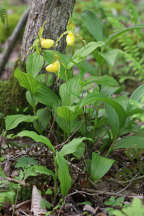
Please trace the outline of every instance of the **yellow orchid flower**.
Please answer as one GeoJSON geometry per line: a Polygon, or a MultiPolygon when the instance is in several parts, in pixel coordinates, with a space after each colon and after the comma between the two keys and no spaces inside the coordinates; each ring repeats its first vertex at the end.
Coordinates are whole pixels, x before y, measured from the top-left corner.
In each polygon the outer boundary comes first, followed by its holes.
{"type": "Polygon", "coordinates": [[[58,72],[59,74],[60,70],[60,64],[59,60],[56,60],[56,61],[46,67],[46,71],[51,72],[58,72]]]}
{"type": "Polygon", "coordinates": [[[66,37],[66,40],[67,46],[72,46],[73,45],[75,41],[75,37],[73,33],[71,32],[70,31],[66,37]]]}
{"type": "Polygon", "coordinates": [[[50,39],[46,39],[42,38],[40,40],[40,44],[42,48],[48,49],[51,48],[54,44],[55,43],[54,40],[50,39]]]}

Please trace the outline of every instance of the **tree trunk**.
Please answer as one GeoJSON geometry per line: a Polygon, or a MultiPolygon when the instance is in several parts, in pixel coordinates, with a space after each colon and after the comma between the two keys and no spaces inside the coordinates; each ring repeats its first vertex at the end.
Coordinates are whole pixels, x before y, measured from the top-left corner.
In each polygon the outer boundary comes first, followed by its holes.
{"type": "MultiPolygon", "coordinates": [[[[47,19],[47,22],[45,25],[44,34],[43,32],[43,37],[48,38],[55,40],[66,30],[66,27],[70,16],[71,16],[75,2],[75,0],[32,0],[31,5],[31,7],[26,27],[24,35],[23,40],[21,51],[21,58],[22,62],[25,60],[27,53],[28,50],[32,45],[37,35],[40,28],[47,19]]],[[[57,50],[61,51],[62,53],[65,49],[65,45],[66,46],[64,38],[60,41],[60,42],[57,48],[57,50]]]]}

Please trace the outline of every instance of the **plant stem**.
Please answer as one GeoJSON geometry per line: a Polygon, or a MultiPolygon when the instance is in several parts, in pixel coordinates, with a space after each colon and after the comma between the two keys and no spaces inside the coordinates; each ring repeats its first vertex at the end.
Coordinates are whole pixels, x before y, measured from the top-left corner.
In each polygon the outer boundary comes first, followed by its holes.
{"type": "Polygon", "coordinates": [[[105,156],[108,157],[113,150],[113,148],[115,144],[116,140],[114,140],[110,146],[105,156]]]}

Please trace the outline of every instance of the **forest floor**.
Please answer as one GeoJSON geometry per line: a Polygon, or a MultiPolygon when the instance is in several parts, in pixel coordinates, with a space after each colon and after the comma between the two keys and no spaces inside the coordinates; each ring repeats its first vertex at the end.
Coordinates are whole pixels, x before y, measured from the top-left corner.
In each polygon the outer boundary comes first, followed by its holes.
{"type": "MultiPolygon", "coordinates": [[[[93,183],[83,169],[84,161],[73,161],[70,166],[70,170],[73,181],[72,187],[67,196],[60,202],[58,202],[59,198],[54,202],[49,196],[44,195],[44,198],[51,203],[52,203],[53,209],[49,215],[62,216],[87,216],[91,215],[100,216],[106,216],[110,215],[110,208],[115,209],[120,209],[121,205],[129,204],[135,196],[143,200],[144,188],[144,170],[143,172],[144,157],[143,152],[140,156],[142,160],[138,161],[134,158],[133,160],[128,159],[126,153],[122,150],[118,150],[111,154],[111,158],[116,159],[116,161],[111,169],[100,181],[93,183]],[[121,197],[125,199],[120,203],[116,204],[117,199],[121,197]],[[108,201],[110,198],[114,199],[108,205],[108,201]]],[[[5,161],[0,163],[9,181],[13,182],[15,176],[17,176],[18,172],[15,166],[18,159],[23,156],[33,157],[35,159],[41,164],[51,168],[51,160],[49,152],[45,149],[43,145],[39,145],[39,143],[35,143],[28,139],[8,140],[6,137],[2,136],[0,141],[1,155],[6,157],[5,161]]],[[[44,191],[46,190],[45,185],[50,188],[54,188],[50,178],[40,177],[33,177],[29,179],[28,184],[24,185],[22,181],[17,181],[18,184],[23,185],[23,188],[21,193],[13,206],[7,203],[0,209],[0,215],[5,216],[10,216],[14,215],[21,216],[29,216],[33,215],[31,212],[31,203],[32,185],[35,185],[39,190],[44,191]],[[43,184],[47,181],[49,185],[43,184]]],[[[17,44],[10,57],[9,62],[1,78],[4,80],[8,79],[13,69],[14,64],[19,55],[20,45],[17,44]]],[[[19,0],[11,1],[16,4],[19,0]]],[[[2,49],[7,45],[6,42],[2,49]]],[[[1,52],[0,57],[3,56],[1,52]]]]}
{"type": "MultiPolygon", "coordinates": [[[[110,171],[98,182],[94,183],[90,180],[88,175],[84,173],[83,168],[83,161],[73,161],[70,166],[70,170],[73,181],[72,187],[67,196],[63,200],[62,202],[58,202],[60,197],[58,195],[56,203],[52,199],[44,194],[43,193],[48,188],[53,188],[53,184],[49,177],[31,177],[23,188],[13,207],[7,203],[1,210],[1,215],[7,216],[12,215],[22,216],[23,215],[33,215],[31,212],[31,204],[33,197],[30,199],[32,191],[32,185],[34,185],[41,191],[45,199],[53,204],[53,209],[49,215],[64,216],[82,216],[84,215],[107,216],[109,211],[108,208],[116,209],[120,209],[121,205],[125,206],[123,205],[130,203],[134,197],[141,198],[139,199],[143,200],[144,188],[144,182],[143,184],[144,175],[141,173],[140,168],[144,162],[144,157],[142,157],[141,163],[138,168],[138,164],[136,160],[130,161],[124,154],[123,150],[114,152],[111,156],[116,161],[110,171]],[[116,202],[119,198],[123,198],[123,201],[116,204],[116,202]],[[107,204],[109,199],[114,200],[107,204]],[[29,197],[28,199],[25,197],[29,197]]],[[[1,147],[3,148],[2,155],[8,159],[1,164],[5,173],[10,181],[14,181],[14,176],[17,176],[18,173],[15,167],[17,160],[21,157],[32,157],[40,163],[38,164],[44,165],[51,169],[51,164],[52,158],[43,145],[38,144],[40,143],[35,143],[28,139],[6,140],[4,137],[0,139],[2,144],[1,147]],[[9,148],[4,148],[4,146],[9,143],[9,148]],[[13,146],[15,142],[16,147],[13,146]],[[24,146],[28,146],[25,149],[24,146]]],[[[19,181],[18,180],[17,184],[23,185],[23,182],[19,181]]]]}

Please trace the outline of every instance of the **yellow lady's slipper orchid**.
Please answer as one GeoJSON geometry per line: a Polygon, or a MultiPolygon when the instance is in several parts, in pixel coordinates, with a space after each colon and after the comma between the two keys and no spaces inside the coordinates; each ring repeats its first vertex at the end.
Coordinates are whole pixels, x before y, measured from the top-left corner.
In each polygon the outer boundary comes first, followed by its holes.
{"type": "Polygon", "coordinates": [[[66,38],[67,47],[68,46],[72,46],[73,45],[75,41],[75,37],[73,33],[72,32],[68,33],[68,34],[66,38]]]}
{"type": "Polygon", "coordinates": [[[60,72],[60,63],[57,59],[56,61],[46,67],[46,71],[51,72],[60,72]]]}
{"type": "Polygon", "coordinates": [[[54,40],[50,39],[46,39],[42,38],[40,40],[40,44],[42,48],[48,49],[52,47],[54,44],[54,40]]]}

